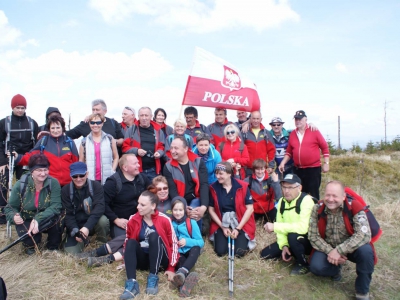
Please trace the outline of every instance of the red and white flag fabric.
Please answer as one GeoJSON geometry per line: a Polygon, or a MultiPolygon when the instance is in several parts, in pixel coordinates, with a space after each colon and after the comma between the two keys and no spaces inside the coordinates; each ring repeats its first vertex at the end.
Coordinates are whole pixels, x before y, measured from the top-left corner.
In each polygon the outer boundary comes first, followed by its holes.
{"type": "Polygon", "coordinates": [[[219,107],[227,109],[238,110],[252,112],[260,109],[260,101],[255,84],[241,73],[231,64],[196,46],[192,70],[189,76],[183,100],[182,105],[213,107],[219,107]]]}

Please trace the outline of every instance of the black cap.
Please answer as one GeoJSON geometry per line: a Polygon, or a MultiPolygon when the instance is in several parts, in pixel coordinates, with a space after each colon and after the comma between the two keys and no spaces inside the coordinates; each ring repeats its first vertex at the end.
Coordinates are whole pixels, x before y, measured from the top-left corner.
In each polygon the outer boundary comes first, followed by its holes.
{"type": "Polygon", "coordinates": [[[298,112],[297,110],[294,116],[295,119],[302,119],[303,117],[307,117],[306,113],[302,110],[299,110],[298,112]]]}
{"type": "Polygon", "coordinates": [[[281,182],[286,182],[292,184],[297,183],[301,184],[301,179],[295,174],[287,174],[281,182]]]}

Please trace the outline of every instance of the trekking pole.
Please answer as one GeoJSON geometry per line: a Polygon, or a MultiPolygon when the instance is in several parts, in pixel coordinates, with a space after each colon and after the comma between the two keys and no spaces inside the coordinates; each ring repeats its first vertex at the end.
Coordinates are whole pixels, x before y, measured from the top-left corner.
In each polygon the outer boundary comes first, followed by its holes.
{"type": "Polygon", "coordinates": [[[9,152],[10,150],[9,165],[9,195],[10,195],[12,190],[12,186],[14,170],[14,153],[13,155],[14,148],[12,147],[11,146],[9,152]]]}
{"type": "Polygon", "coordinates": [[[234,239],[229,236],[228,237],[228,275],[229,279],[228,284],[229,296],[232,297],[233,297],[233,293],[234,273],[234,239]]]}

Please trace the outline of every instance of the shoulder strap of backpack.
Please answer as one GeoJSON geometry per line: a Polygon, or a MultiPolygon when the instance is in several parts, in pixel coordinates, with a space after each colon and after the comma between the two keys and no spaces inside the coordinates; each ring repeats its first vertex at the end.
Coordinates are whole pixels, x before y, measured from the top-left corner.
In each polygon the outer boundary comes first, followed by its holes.
{"type": "Polygon", "coordinates": [[[34,130],[34,126],[32,118],[31,118],[28,116],[26,116],[30,126],[31,135],[31,139],[34,147],[35,144],[34,130]]]}
{"type": "Polygon", "coordinates": [[[244,148],[244,144],[243,139],[240,139],[240,143],[239,150],[242,155],[242,153],[244,148]]]}
{"type": "Polygon", "coordinates": [[[72,152],[73,146],[73,140],[68,136],[66,136],[65,143],[68,143],[70,147],[70,151],[72,152]]]}
{"type": "Polygon", "coordinates": [[[41,141],[40,146],[40,153],[44,153],[43,152],[45,149],[48,141],[48,137],[46,136],[44,136],[41,141]]]}
{"type": "Polygon", "coordinates": [[[26,191],[26,187],[28,183],[28,173],[26,173],[22,175],[20,179],[20,197],[22,200],[24,196],[26,191]]]}
{"type": "Polygon", "coordinates": [[[110,120],[115,131],[116,127],[114,118],[110,118],[110,120]]]}
{"type": "Polygon", "coordinates": [[[295,206],[288,209],[285,209],[285,203],[282,199],[280,209],[280,211],[281,214],[282,216],[285,210],[290,210],[294,208],[295,208],[297,214],[300,214],[300,209],[301,203],[306,195],[309,195],[307,194],[302,192],[299,198],[297,199],[296,204],[295,206]]]}
{"type": "Polygon", "coordinates": [[[192,230],[191,219],[188,217],[186,217],[186,226],[190,237],[192,237],[192,230]]]}
{"type": "Polygon", "coordinates": [[[92,181],[89,179],[87,179],[88,181],[89,194],[92,199],[94,198],[93,187],[92,181]]]}
{"type": "Polygon", "coordinates": [[[200,125],[201,130],[205,133],[207,133],[207,129],[205,125],[201,124],[200,125]]]}
{"type": "Polygon", "coordinates": [[[221,154],[223,149],[223,148],[225,144],[225,143],[223,140],[219,145],[219,150],[221,154]]]}
{"type": "Polygon", "coordinates": [[[118,172],[116,172],[110,177],[113,177],[114,178],[116,182],[117,194],[119,194],[122,188],[122,183],[121,178],[118,172]]]}

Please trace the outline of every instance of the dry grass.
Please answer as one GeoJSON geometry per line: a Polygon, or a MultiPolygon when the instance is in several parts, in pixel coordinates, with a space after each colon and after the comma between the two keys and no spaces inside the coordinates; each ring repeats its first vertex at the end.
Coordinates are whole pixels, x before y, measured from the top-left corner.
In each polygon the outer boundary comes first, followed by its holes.
{"type": "MultiPolygon", "coordinates": [[[[323,177],[323,184],[332,179],[343,180],[363,195],[371,206],[384,231],[384,235],[376,245],[379,261],[374,273],[371,288],[374,299],[400,299],[400,235],[398,231],[400,223],[400,188],[399,181],[400,157],[396,153],[390,155],[391,161],[387,160],[388,155],[383,159],[365,156],[341,156],[332,159],[331,172],[323,177]]],[[[45,252],[29,257],[22,253],[20,245],[0,255],[0,275],[5,280],[10,299],[117,299],[122,292],[126,272],[116,270],[117,263],[93,269],[88,269],[71,257],[61,253],[45,252]]],[[[274,235],[268,235],[263,232],[260,224],[258,224],[257,239],[258,244],[255,250],[242,259],[235,259],[235,299],[351,299],[354,295],[355,265],[349,262],[344,266],[343,277],[341,283],[334,283],[328,278],[320,278],[311,274],[295,277],[288,276],[292,265],[279,261],[266,261],[259,259],[259,251],[275,240],[274,235]]],[[[227,267],[227,258],[214,255],[212,245],[206,241],[205,252],[200,257],[195,270],[201,275],[198,286],[194,289],[192,299],[228,299],[227,267]]],[[[147,296],[144,292],[147,272],[137,272],[141,293],[138,299],[178,299],[177,291],[170,289],[167,280],[160,274],[159,294],[155,296],[147,296]]],[[[5,226],[0,226],[0,248],[10,242],[4,238],[5,226]]]]}

